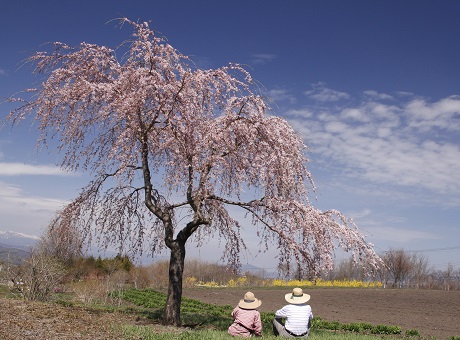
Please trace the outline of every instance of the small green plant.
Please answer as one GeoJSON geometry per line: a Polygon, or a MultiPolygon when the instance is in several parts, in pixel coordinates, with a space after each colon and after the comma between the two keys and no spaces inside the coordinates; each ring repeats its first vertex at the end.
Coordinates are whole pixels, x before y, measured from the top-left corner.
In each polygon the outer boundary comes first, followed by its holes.
{"type": "Polygon", "coordinates": [[[0,285],[0,297],[4,297],[8,295],[9,291],[8,287],[5,285],[0,285]]]}
{"type": "Polygon", "coordinates": [[[65,307],[71,307],[75,306],[75,303],[72,301],[62,299],[59,299],[55,300],[55,303],[61,305],[65,307]]]}
{"type": "Polygon", "coordinates": [[[447,339],[449,340],[460,340],[460,336],[452,336],[447,339]]]}
{"type": "Polygon", "coordinates": [[[342,326],[338,321],[331,322],[320,319],[322,318],[316,317],[315,317],[312,322],[312,329],[318,329],[335,330],[339,330],[343,327],[342,326]]]}
{"type": "Polygon", "coordinates": [[[361,323],[362,329],[365,331],[371,331],[374,326],[372,324],[368,323],[361,323]]]}
{"type": "Polygon", "coordinates": [[[348,331],[359,333],[364,331],[364,329],[361,323],[348,323],[350,324],[346,324],[342,325],[342,329],[348,331]]]}
{"type": "Polygon", "coordinates": [[[415,329],[410,329],[405,331],[407,332],[405,333],[406,337],[417,336],[417,337],[420,336],[419,331],[415,329]]]}
{"type": "Polygon", "coordinates": [[[275,313],[273,312],[261,312],[261,319],[262,323],[264,323],[271,324],[273,320],[275,317],[275,313]]]}
{"type": "Polygon", "coordinates": [[[401,334],[401,328],[397,326],[375,325],[371,330],[371,333],[374,334],[385,334],[389,335],[396,334],[401,334]]]}

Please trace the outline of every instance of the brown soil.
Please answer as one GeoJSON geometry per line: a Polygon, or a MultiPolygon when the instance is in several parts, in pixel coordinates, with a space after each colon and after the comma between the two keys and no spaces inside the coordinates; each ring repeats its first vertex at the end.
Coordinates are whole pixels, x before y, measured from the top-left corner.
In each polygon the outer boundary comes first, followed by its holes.
{"type": "MultiPolygon", "coordinates": [[[[359,289],[337,288],[317,288],[304,291],[312,296],[309,303],[312,307],[314,315],[328,321],[338,321],[342,323],[350,323],[365,322],[375,325],[400,326],[405,334],[406,330],[417,330],[423,338],[434,337],[441,339],[446,339],[453,336],[460,336],[460,291],[419,290],[401,289],[359,289]]],[[[243,298],[245,291],[240,289],[211,289],[207,288],[184,290],[184,296],[215,304],[224,304],[236,305],[239,300],[243,298]]],[[[275,311],[285,305],[284,294],[291,290],[267,289],[258,288],[253,290],[257,298],[263,300],[259,311],[275,311]]]]}
{"type": "MultiPolygon", "coordinates": [[[[454,336],[460,336],[460,291],[401,290],[385,289],[355,289],[317,288],[305,291],[311,295],[310,304],[315,315],[327,321],[338,321],[342,323],[365,322],[376,325],[381,324],[401,327],[404,335],[406,330],[418,330],[423,338],[434,337],[441,340],[454,336]]],[[[0,298],[0,339],[10,340],[23,339],[118,339],[123,338],[120,333],[120,324],[152,324],[152,322],[127,314],[102,312],[92,309],[77,307],[66,307],[52,303],[42,303],[0,298]]],[[[236,305],[247,290],[219,288],[184,289],[184,297],[192,298],[210,303],[224,305],[236,305]]],[[[260,311],[274,311],[284,305],[284,294],[289,292],[289,289],[272,289],[254,288],[255,295],[263,301],[260,311]]],[[[155,330],[159,332],[173,332],[179,330],[155,324],[155,330]]]]}

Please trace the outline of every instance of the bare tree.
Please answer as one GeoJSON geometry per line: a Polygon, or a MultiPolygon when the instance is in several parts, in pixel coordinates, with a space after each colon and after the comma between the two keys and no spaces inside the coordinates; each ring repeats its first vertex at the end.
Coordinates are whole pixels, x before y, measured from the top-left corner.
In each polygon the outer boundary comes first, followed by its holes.
{"type": "Polygon", "coordinates": [[[65,266],[70,266],[77,259],[83,257],[83,236],[80,230],[73,228],[73,225],[61,223],[61,216],[57,215],[48,226],[40,240],[42,251],[47,253],[50,256],[60,260],[65,266]]]}
{"type": "Polygon", "coordinates": [[[254,85],[251,75],[238,64],[207,70],[197,69],[190,61],[149,28],[147,23],[136,23],[122,18],[121,24],[130,24],[134,29],[132,39],[114,50],[107,47],[84,43],[75,48],[57,42],[50,52],[38,52],[28,60],[36,65],[35,72],[43,77],[39,87],[27,90],[23,98],[11,99],[21,104],[7,118],[14,124],[31,115],[35,117],[40,133],[39,142],[45,144],[52,138],[56,138],[63,156],[61,167],[67,170],[87,170],[95,177],[60,214],[59,226],[79,229],[90,239],[95,227],[102,248],[115,243],[122,249],[140,250],[147,241],[152,253],[166,248],[170,250],[168,295],[163,320],[165,324],[179,325],[186,241],[193,235],[199,246],[215,235],[226,242],[222,258],[231,267],[240,267],[239,255],[245,246],[241,233],[241,224],[231,215],[240,208],[252,219],[252,223],[261,239],[261,248],[266,250],[274,241],[280,254],[279,261],[288,265],[292,261],[305,267],[312,276],[332,268],[335,247],[339,246],[352,253],[355,259],[378,267],[380,260],[353,222],[336,210],[320,211],[311,205],[308,197],[314,187],[311,176],[306,167],[306,147],[300,137],[286,121],[268,113],[269,107],[254,85]],[[119,61],[117,54],[124,56],[119,61]]]}
{"type": "Polygon", "coordinates": [[[455,289],[459,290],[460,288],[460,267],[456,269],[453,274],[455,282],[455,289]]]}
{"type": "Polygon", "coordinates": [[[451,291],[452,284],[454,281],[454,268],[452,264],[450,262],[447,266],[446,270],[444,271],[442,276],[443,276],[444,289],[449,291],[450,289],[451,291]]]}
{"type": "Polygon", "coordinates": [[[7,263],[3,276],[7,279],[10,286],[15,292],[20,294],[24,298],[30,300],[47,300],[56,287],[58,288],[66,273],[65,268],[59,260],[49,255],[40,243],[29,250],[29,256],[19,264],[7,263]]]}
{"type": "Polygon", "coordinates": [[[416,288],[421,288],[426,282],[429,274],[428,265],[428,257],[414,253],[411,258],[412,266],[411,275],[411,279],[412,285],[416,288]]]}
{"type": "Polygon", "coordinates": [[[333,280],[362,280],[366,277],[364,269],[356,266],[351,258],[347,258],[349,259],[344,259],[340,261],[338,265],[336,265],[334,269],[326,278],[333,280]]]}
{"type": "Polygon", "coordinates": [[[50,256],[41,247],[32,248],[31,254],[24,264],[25,274],[24,279],[28,289],[26,295],[27,298],[31,300],[47,300],[55,288],[57,288],[65,275],[66,271],[64,267],[60,261],[54,257],[50,256]]]}
{"type": "Polygon", "coordinates": [[[395,250],[391,249],[384,253],[382,258],[386,266],[389,277],[393,280],[393,286],[401,288],[404,284],[406,280],[411,272],[412,268],[412,264],[410,255],[402,249],[395,250]]]}

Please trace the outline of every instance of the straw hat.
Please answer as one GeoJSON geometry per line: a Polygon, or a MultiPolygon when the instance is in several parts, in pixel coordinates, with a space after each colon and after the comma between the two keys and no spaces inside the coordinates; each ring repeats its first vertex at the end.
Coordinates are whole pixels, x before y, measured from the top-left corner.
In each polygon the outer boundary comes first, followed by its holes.
{"type": "Polygon", "coordinates": [[[239,307],[246,309],[253,309],[257,308],[262,304],[261,300],[257,299],[253,293],[252,292],[248,292],[244,294],[244,299],[240,300],[238,304],[239,307]]]}
{"type": "Polygon", "coordinates": [[[304,294],[301,288],[294,288],[292,292],[285,295],[285,299],[288,303],[293,304],[303,304],[310,300],[310,295],[306,294],[304,294]]]}

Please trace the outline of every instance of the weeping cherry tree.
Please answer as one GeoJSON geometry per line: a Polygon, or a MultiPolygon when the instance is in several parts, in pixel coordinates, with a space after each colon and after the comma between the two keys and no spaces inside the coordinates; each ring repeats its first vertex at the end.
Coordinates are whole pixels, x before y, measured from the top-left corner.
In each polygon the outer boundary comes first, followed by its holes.
{"type": "Polygon", "coordinates": [[[100,247],[115,246],[135,252],[147,248],[154,254],[170,249],[169,286],[163,322],[170,325],[181,325],[180,308],[186,243],[192,237],[199,247],[214,236],[225,243],[222,258],[232,269],[240,266],[240,252],[246,248],[241,228],[253,228],[259,238],[262,251],[274,246],[279,253],[279,264],[285,267],[294,262],[296,269],[303,268],[313,274],[332,269],[336,249],[341,248],[352,254],[357,263],[373,268],[380,266],[380,259],[353,222],[336,210],[320,211],[311,205],[309,197],[315,188],[307,166],[306,147],[302,139],[285,120],[271,114],[268,104],[259,93],[251,76],[241,65],[233,64],[216,69],[199,69],[184,55],[171,46],[146,24],[121,19],[120,23],[132,27],[133,33],[130,39],[116,49],[85,43],[72,47],[62,43],[54,43],[49,51],[37,52],[28,59],[41,82],[39,86],[9,100],[17,104],[5,121],[13,125],[32,116],[40,134],[37,145],[57,146],[61,167],[67,171],[82,171],[91,174],[91,180],[73,201],[63,208],[53,223],[56,228],[75,228],[89,241],[96,236],[100,247]],[[241,209],[251,222],[245,224],[235,216],[242,216],[241,209]]]}

